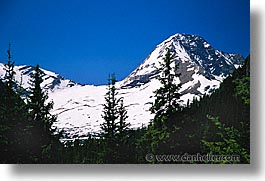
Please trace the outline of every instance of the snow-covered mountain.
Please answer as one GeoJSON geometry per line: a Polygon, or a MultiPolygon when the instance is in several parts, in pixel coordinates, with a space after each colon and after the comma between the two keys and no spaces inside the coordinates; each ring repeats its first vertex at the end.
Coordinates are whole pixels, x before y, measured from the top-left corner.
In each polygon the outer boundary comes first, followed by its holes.
{"type": "MultiPolygon", "coordinates": [[[[154,116],[150,113],[149,109],[154,99],[153,91],[160,87],[160,84],[156,77],[160,73],[158,69],[168,47],[175,54],[175,58],[173,64],[179,64],[179,68],[176,73],[181,73],[178,82],[182,84],[181,93],[182,94],[180,103],[185,104],[188,100],[192,101],[193,97],[199,97],[205,94],[210,94],[219,86],[223,79],[232,73],[234,69],[242,65],[244,60],[241,55],[226,53],[215,49],[206,41],[202,37],[194,35],[179,34],[175,34],[156,46],[147,58],[127,77],[123,80],[117,83],[118,95],[124,97],[124,102],[127,107],[129,119],[128,120],[134,128],[147,125],[154,116]]],[[[101,117],[104,100],[104,96],[106,92],[107,86],[100,86],[86,85],[82,86],[71,81],[63,78],[59,75],[48,71],[43,70],[46,75],[45,81],[43,87],[49,90],[49,99],[54,101],[54,108],[52,113],[58,116],[58,121],[54,124],[57,128],[65,130],[65,136],[69,138],[78,137],[84,137],[88,134],[100,131],[100,124],[104,121],[101,117]]],[[[18,81],[20,75],[25,76],[25,81],[32,70],[31,66],[17,66],[16,68],[18,81]]],[[[3,65],[0,64],[0,75],[3,75],[2,70],[3,65]]],[[[25,83],[25,87],[29,86],[25,83]]]]}
{"type": "MultiPolygon", "coordinates": [[[[67,87],[70,87],[79,85],[81,85],[71,80],[66,79],[60,75],[53,72],[42,69],[41,69],[43,76],[44,82],[43,80],[42,86],[44,89],[50,92],[51,92],[57,89],[63,89],[67,87]]],[[[34,70],[34,66],[22,65],[20,66],[15,66],[14,69],[15,73],[16,71],[15,77],[16,81],[20,84],[21,84],[24,89],[26,89],[30,86],[29,83],[30,77],[32,74],[34,70]]],[[[0,79],[4,79],[5,73],[5,67],[3,63],[0,63],[0,79]]]]}

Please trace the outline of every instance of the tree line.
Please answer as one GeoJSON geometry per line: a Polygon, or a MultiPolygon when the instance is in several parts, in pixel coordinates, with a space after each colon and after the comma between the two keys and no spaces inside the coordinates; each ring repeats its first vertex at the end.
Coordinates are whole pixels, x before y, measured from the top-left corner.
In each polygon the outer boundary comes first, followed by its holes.
{"type": "MultiPolygon", "coordinates": [[[[180,75],[175,73],[179,65],[173,63],[177,55],[168,48],[159,69],[160,74],[157,78],[162,86],[154,90],[155,100],[150,109],[150,113],[154,114],[154,118],[150,122],[148,126],[132,129],[127,121],[128,117],[124,99],[117,97],[118,91],[115,86],[116,79],[114,74],[109,75],[107,88],[101,117],[105,120],[101,126],[101,133],[99,137],[90,136],[84,141],[76,139],[72,142],[62,143],[60,139],[63,134],[51,126],[57,119],[50,112],[53,107],[53,102],[47,102],[48,94],[40,87],[43,80],[43,73],[38,64],[31,75],[30,88],[25,92],[21,84],[15,80],[14,61],[12,61],[10,46],[7,52],[7,60],[4,79],[0,81],[0,163],[174,163],[174,161],[163,161],[146,159],[146,154],[160,155],[187,154],[240,155],[240,161],[230,161],[224,160],[214,161],[193,161],[188,163],[250,163],[250,133],[249,129],[250,121],[249,105],[250,101],[250,73],[250,57],[248,56],[243,66],[235,70],[233,74],[224,80],[219,89],[210,95],[205,95],[198,100],[196,99],[184,106],[179,104],[181,84],[176,84],[176,80],[180,75]]],[[[177,163],[187,163],[183,161],[177,163]]]]}

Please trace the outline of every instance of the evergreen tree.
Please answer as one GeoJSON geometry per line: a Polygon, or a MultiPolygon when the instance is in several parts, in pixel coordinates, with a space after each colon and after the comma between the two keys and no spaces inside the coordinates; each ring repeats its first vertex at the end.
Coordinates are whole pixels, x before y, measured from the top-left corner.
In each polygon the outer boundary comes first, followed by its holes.
{"type": "Polygon", "coordinates": [[[17,89],[17,83],[15,80],[14,61],[11,60],[12,57],[11,52],[11,45],[10,43],[7,52],[7,57],[8,59],[5,65],[5,70],[6,72],[4,78],[4,83],[1,82],[2,85],[0,97],[1,97],[0,112],[0,125],[1,163],[22,163],[27,161],[26,154],[27,156],[27,148],[24,146],[25,144],[24,140],[26,133],[25,129],[27,125],[27,113],[26,109],[25,104],[21,98],[21,94],[17,89]]]}
{"type": "Polygon", "coordinates": [[[106,103],[103,106],[103,113],[102,117],[105,121],[101,126],[101,128],[103,132],[105,138],[109,139],[113,139],[115,136],[117,132],[118,127],[117,122],[118,116],[119,118],[118,112],[119,114],[118,109],[119,101],[117,98],[117,94],[115,85],[116,81],[115,75],[113,73],[110,78],[110,76],[109,75],[107,92],[105,98],[106,103]]]}
{"type": "Polygon", "coordinates": [[[150,127],[150,137],[152,138],[151,147],[153,153],[158,152],[167,152],[168,150],[167,143],[166,143],[170,136],[170,132],[172,132],[171,125],[173,125],[172,121],[173,121],[172,117],[175,112],[180,108],[178,101],[181,95],[178,92],[182,85],[176,83],[176,78],[180,76],[176,72],[178,66],[174,60],[175,54],[172,54],[168,48],[166,53],[164,59],[163,57],[163,62],[160,63],[160,67],[159,71],[162,73],[157,77],[161,84],[161,87],[157,89],[154,93],[155,93],[155,101],[150,109],[155,115],[150,127]],[[163,151],[159,148],[163,147],[163,151]],[[172,67],[172,64],[176,66],[172,67]]]}
{"type": "MultiPolygon", "coordinates": [[[[132,133],[129,128],[130,124],[131,123],[127,123],[126,120],[128,117],[126,108],[123,103],[123,98],[121,98],[118,110],[119,117],[118,120],[118,129],[116,145],[117,145],[118,157],[117,163],[131,163],[132,160],[131,159],[133,155],[130,155],[130,154],[133,150],[131,144],[133,145],[135,143],[131,142],[133,141],[132,137],[134,136],[130,133],[132,133]]],[[[137,132],[133,132],[134,134],[137,132]]]]}
{"type": "Polygon", "coordinates": [[[9,42],[9,47],[7,51],[8,60],[6,64],[5,63],[5,67],[4,69],[6,73],[5,74],[4,78],[6,86],[10,88],[10,89],[14,89],[14,87],[16,83],[15,79],[14,78],[15,74],[16,74],[14,70],[14,66],[15,62],[13,61],[11,61],[12,56],[11,53],[11,45],[9,42]]]}
{"type": "Polygon", "coordinates": [[[9,148],[10,142],[9,138],[10,138],[8,135],[11,129],[10,124],[7,114],[6,114],[8,109],[7,108],[6,102],[7,102],[6,92],[7,92],[5,84],[0,80],[0,148],[1,146],[0,153],[0,159],[1,163],[9,163],[8,155],[10,151],[9,148]]]}
{"type": "Polygon", "coordinates": [[[109,74],[107,92],[105,96],[105,100],[106,102],[103,106],[103,113],[102,117],[104,120],[103,124],[101,124],[101,127],[105,141],[106,144],[103,159],[107,163],[114,163],[114,162],[117,158],[117,153],[115,144],[116,140],[117,133],[118,127],[117,123],[118,115],[118,105],[119,101],[116,96],[117,96],[116,88],[115,85],[116,81],[114,73],[110,76],[109,74]]]}
{"type": "Polygon", "coordinates": [[[118,100],[117,96],[118,92],[116,91],[115,82],[116,84],[116,79],[114,74],[113,73],[110,77],[109,75],[107,92],[105,98],[106,103],[103,106],[103,114],[102,116],[105,121],[101,126],[102,132],[103,130],[103,135],[106,142],[105,152],[104,155],[106,163],[116,163],[123,162],[124,157],[119,154],[120,150],[125,150],[126,135],[126,131],[128,130],[129,125],[130,124],[126,123],[126,119],[128,118],[126,109],[125,108],[123,102],[123,98],[119,98],[118,100]]]}
{"type": "Polygon", "coordinates": [[[172,54],[168,48],[164,58],[160,65],[161,66],[158,70],[162,73],[157,77],[161,84],[161,87],[154,92],[155,94],[156,99],[151,108],[151,113],[155,113],[154,124],[157,128],[162,128],[164,123],[162,122],[163,118],[164,117],[165,117],[169,118],[172,114],[174,112],[180,108],[179,104],[177,102],[181,95],[178,92],[181,87],[181,84],[176,84],[176,77],[179,77],[180,74],[176,74],[177,66],[174,60],[175,54],[172,54]],[[171,66],[175,63],[175,67],[171,66]]]}
{"type": "Polygon", "coordinates": [[[52,117],[49,113],[53,106],[53,105],[52,101],[46,104],[46,100],[48,99],[48,94],[42,90],[41,85],[43,81],[43,73],[40,69],[39,65],[36,65],[35,70],[35,72],[31,75],[31,79],[30,84],[31,85],[30,90],[29,89],[30,94],[28,97],[28,102],[32,121],[35,122],[41,121],[45,130],[49,129],[52,123],[53,119],[49,119],[52,117]]]}
{"type": "Polygon", "coordinates": [[[54,135],[55,130],[51,128],[52,125],[57,118],[48,112],[53,108],[53,102],[47,102],[48,97],[47,93],[42,90],[41,85],[43,81],[43,73],[40,69],[39,65],[36,65],[35,70],[31,77],[30,85],[31,85],[29,92],[28,100],[28,104],[29,112],[31,120],[31,128],[32,140],[31,138],[32,146],[32,151],[31,155],[34,162],[39,163],[49,163],[53,162],[56,156],[56,149],[55,151],[56,143],[58,146],[58,139],[54,135]]]}
{"type": "Polygon", "coordinates": [[[7,62],[4,66],[5,74],[4,79],[5,89],[5,97],[4,95],[5,101],[5,114],[6,118],[11,125],[12,121],[13,115],[14,113],[14,109],[15,105],[14,105],[16,97],[14,96],[15,86],[16,84],[15,77],[14,77],[16,73],[15,74],[14,67],[14,61],[11,61],[12,56],[11,55],[11,44],[9,44],[9,47],[7,51],[7,58],[8,58],[7,62]]]}

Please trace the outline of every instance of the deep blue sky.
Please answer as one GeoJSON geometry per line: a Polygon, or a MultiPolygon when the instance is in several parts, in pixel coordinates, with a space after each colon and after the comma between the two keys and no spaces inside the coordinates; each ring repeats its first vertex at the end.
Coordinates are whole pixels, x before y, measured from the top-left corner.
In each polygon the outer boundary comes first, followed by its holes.
{"type": "Polygon", "coordinates": [[[98,84],[105,84],[108,74],[114,72],[119,80],[124,78],[142,62],[154,48],[158,44],[170,36],[176,33],[196,34],[202,36],[216,49],[232,53],[237,53],[247,56],[250,52],[250,30],[249,26],[250,16],[249,0],[92,0],[0,0],[0,62],[6,61],[6,49],[11,41],[14,60],[18,65],[25,64],[34,65],[38,63],[43,68],[57,72],[65,77],[81,83],[98,84]]]}

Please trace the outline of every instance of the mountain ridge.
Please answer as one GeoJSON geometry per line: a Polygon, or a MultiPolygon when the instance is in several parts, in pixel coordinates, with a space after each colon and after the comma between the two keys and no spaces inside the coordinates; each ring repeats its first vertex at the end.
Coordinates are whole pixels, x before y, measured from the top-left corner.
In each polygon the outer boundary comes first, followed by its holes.
{"type": "MultiPolygon", "coordinates": [[[[75,81],[68,79],[65,78],[59,74],[56,73],[51,71],[46,70],[41,68],[40,70],[44,76],[43,75],[44,82],[41,84],[42,88],[48,91],[53,91],[56,89],[61,89],[78,85],[83,85],[75,82],[75,81]]],[[[15,66],[14,67],[14,71],[16,72],[15,79],[20,85],[21,82],[23,88],[26,89],[30,86],[29,83],[30,77],[34,71],[35,67],[30,65],[17,65],[15,66]]],[[[4,64],[2,63],[0,63],[0,79],[3,80],[4,80],[5,72],[4,64]]]]}

